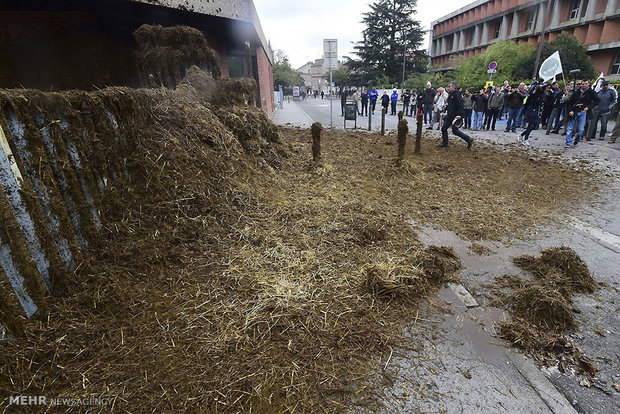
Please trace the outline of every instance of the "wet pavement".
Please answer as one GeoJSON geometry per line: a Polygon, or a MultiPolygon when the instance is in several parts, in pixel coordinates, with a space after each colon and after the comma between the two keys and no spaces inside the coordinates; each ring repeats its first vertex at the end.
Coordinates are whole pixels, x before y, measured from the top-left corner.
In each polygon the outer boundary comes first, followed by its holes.
{"type": "MultiPolygon", "coordinates": [[[[463,262],[462,284],[480,306],[468,308],[466,296],[455,294],[456,287],[444,289],[421,310],[419,320],[412,321],[406,332],[412,339],[412,348],[395,350],[388,360],[381,361],[374,388],[368,392],[368,398],[350,412],[545,413],[611,413],[620,412],[620,393],[613,387],[620,382],[620,330],[618,294],[620,287],[620,143],[612,144],[596,139],[568,149],[564,148],[564,135],[548,135],[542,130],[534,130],[530,139],[532,149],[518,144],[517,133],[504,133],[505,121],[501,121],[494,131],[465,131],[476,139],[476,145],[518,149],[534,158],[554,158],[563,163],[589,166],[598,171],[605,183],[598,202],[567,211],[552,225],[534,230],[529,240],[512,240],[508,243],[475,241],[489,249],[489,255],[479,255],[472,251],[471,243],[446,230],[426,227],[412,222],[424,244],[452,246],[463,262]],[[524,254],[537,254],[543,249],[562,245],[572,247],[587,264],[594,278],[605,285],[592,295],[575,295],[574,302],[580,327],[569,336],[591,360],[597,371],[595,383],[581,385],[583,377],[570,370],[564,373],[553,367],[538,369],[535,362],[508,348],[493,335],[494,323],[508,316],[502,311],[488,307],[484,285],[505,274],[525,274],[512,263],[512,258],[524,254]],[[374,409],[372,400],[381,402],[374,409]]],[[[318,99],[295,103],[295,109],[287,113],[275,114],[274,121],[283,125],[309,126],[315,119],[329,126],[329,103],[318,99]],[[297,109],[296,118],[289,115],[297,109]]],[[[387,116],[385,121],[387,130],[396,128],[396,117],[387,116]]],[[[334,101],[334,117],[342,127],[339,102],[334,101]]],[[[440,139],[440,132],[424,130],[424,137],[440,139]]],[[[380,115],[374,115],[373,130],[380,126],[380,115]]],[[[451,136],[451,144],[459,145],[458,138],[451,136]]],[[[608,131],[614,127],[610,121],[608,131]]]]}

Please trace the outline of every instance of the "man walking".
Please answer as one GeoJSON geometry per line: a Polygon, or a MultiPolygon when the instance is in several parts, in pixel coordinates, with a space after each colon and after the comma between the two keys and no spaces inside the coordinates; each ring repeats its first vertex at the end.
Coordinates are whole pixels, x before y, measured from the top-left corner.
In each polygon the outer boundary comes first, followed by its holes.
{"type": "Polygon", "coordinates": [[[586,141],[590,141],[596,133],[598,121],[601,120],[601,128],[599,137],[600,141],[604,139],[607,132],[607,125],[609,116],[612,108],[618,98],[615,90],[609,87],[609,81],[602,81],[602,89],[596,94],[600,102],[593,108],[592,115],[586,138],[586,141]]]}
{"type": "Polygon", "coordinates": [[[448,128],[451,127],[454,134],[467,142],[467,148],[470,149],[473,143],[473,139],[461,131],[457,125],[460,124],[465,113],[462,96],[458,90],[456,82],[452,81],[448,85],[447,89],[448,93],[447,106],[447,114],[444,120],[444,123],[441,129],[442,135],[442,143],[438,147],[444,148],[448,146],[448,128]]]}

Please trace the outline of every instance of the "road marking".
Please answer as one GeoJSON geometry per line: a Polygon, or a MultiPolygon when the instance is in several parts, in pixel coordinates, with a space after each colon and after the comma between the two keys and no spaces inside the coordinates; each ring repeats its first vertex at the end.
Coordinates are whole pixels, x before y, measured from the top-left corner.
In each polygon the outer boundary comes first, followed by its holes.
{"type": "Polygon", "coordinates": [[[597,239],[607,244],[612,246],[620,252],[620,236],[614,234],[601,229],[601,228],[593,226],[589,224],[578,219],[573,218],[569,223],[575,228],[580,231],[592,236],[597,239]]]}

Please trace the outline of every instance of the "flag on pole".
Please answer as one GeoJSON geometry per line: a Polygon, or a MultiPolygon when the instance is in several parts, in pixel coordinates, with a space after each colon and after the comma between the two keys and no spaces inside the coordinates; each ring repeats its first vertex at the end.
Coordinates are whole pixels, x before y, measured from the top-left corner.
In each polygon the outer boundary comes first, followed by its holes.
{"type": "Polygon", "coordinates": [[[539,77],[546,81],[563,72],[560,58],[559,51],[556,51],[543,62],[540,67],[539,72],[539,77]]]}
{"type": "Polygon", "coordinates": [[[603,72],[601,72],[599,76],[596,80],[594,84],[594,89],[597,93],[601,90],[602,86],[602,82],[604,81],[603,72]]]}

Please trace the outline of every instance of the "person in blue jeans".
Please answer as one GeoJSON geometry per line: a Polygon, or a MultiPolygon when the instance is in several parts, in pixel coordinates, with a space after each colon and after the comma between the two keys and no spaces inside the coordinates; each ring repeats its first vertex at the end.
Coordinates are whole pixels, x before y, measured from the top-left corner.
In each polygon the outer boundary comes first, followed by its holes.
{"type": "Polygon", "coordinates": [[[471,97],[474,102],[473,111],[474,116],[473,117],[473,130],[476,131],[480,130],[482,128],[483,118],[484,112],[487,105],[488,99],[487,95],[485,93],[484,89],[481,89],[478,94],[471,97]]]}
{"type": "Polygon", "coordinates": [[[518,88],[510,89],[506,97],[506,101],[509,105],[508,114],[508,119],[506,127],[505,132],[515,132],[518,125],[518,119],[520,115],[523,104],[523,101],[526,97],[525,85],[521,83],[518,88]]]}
{"type": "Polygon", "coordinates": [[[566,109],[568,116],[566,142],[566,147],[576,146],[583,137],[586,120],[586,115],[588,110],[598,104],[599,100],[595,92],[591,89],[589,80],[583,80],[581,83],[581,89],[574,91],[567,103],[566,109]],[[575,138],[573,143],[573,134],[575,138]]]}
{"type": "Polygon", "coordinates": [[[463,128],[466,129],[471,128],[472,114],[473,107],[474,103],[472,99],[472,96],[469,89],[465,89],[465,92],[462,97],[464,104],[465,117],[463,118],[464,122],[463,128]]]}

